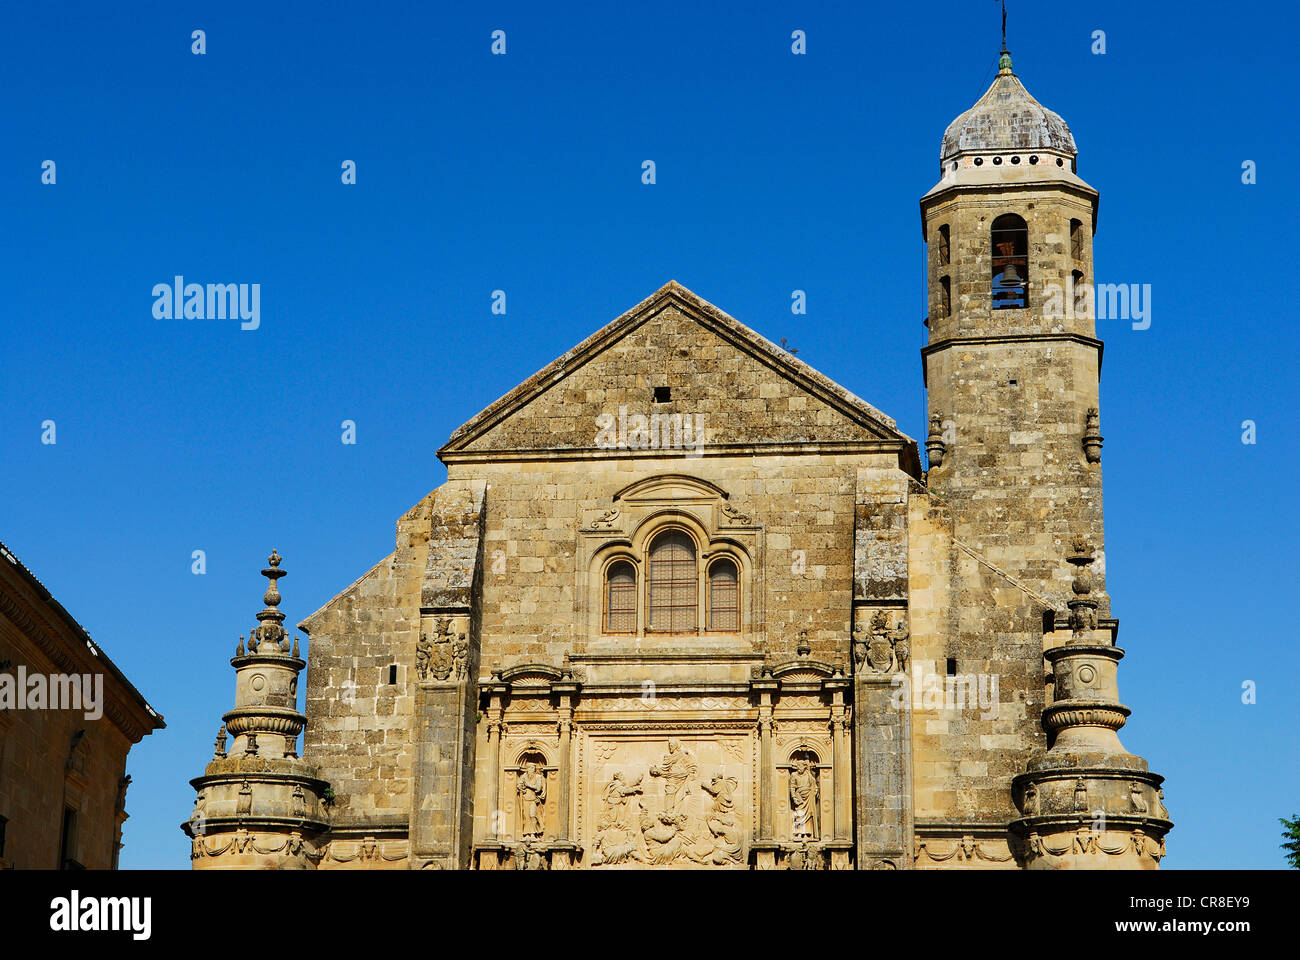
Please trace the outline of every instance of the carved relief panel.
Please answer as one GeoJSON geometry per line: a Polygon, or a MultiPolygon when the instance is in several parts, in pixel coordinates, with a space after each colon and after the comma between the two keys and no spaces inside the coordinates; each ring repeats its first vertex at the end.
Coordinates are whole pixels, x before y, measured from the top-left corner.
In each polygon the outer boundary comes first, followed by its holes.
{"type": "Polygon", "coordinates": [[[584,867],[746,867],[748,844],[753,835],[756,804],[754,738],[746,732],[734,735],[668,732],[615,736],[596,732],[584,738],[579,768],[580,825],[584,867]]]}

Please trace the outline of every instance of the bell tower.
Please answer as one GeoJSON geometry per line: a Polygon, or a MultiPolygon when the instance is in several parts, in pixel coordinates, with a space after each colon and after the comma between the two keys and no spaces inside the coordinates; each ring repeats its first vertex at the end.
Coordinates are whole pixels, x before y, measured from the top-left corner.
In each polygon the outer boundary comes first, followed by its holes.
{"type": "Polygon", "coordinates": [[[1092,307],[1092,239],[1097,221],[1098,193],[1077,175],[1075,143],[1065,120],[1036,102],[1013,71],[1011,55],[1003,49],[996,78],[985,94],[946,129],[941,145],[940,180],[920,201],[923,235],[928,247],[928,343],[922,350],[929,416],[930,489],[951,504],[957,537],[1031,589],[1052,598],[1068,592],[1070,577],[1055,560],[1074,536],[1085,536],[1097,551],[1095,578],[1103,617],[1109,615],[1104,572],[1098,397],[1102,344],[1096,339],[1092,307]]]}
{"type": "Polygon", "coordinates": [[[1024,703],[1046,736],[1008,786],[1018,814],[1008,825],[1020,865],[1033,869],[1098,868],[1155,869],[1172,825],[1163,801],[1163,779],[1117,738],[1130,712],[1119,700],[1116,668],[1123,656],[1105,588],[1099,388],[1103,344],[1095,337],[1092,250],[1099,196],[1077,173],[1076,146],[1066,122],[1032,98],[1015,74],[1004,42],[997,75],[987,92],[949,126],[942,139],[940,180],[921,200],[922,225],[928,249],[928,342],[922,351],[930,418],[928,490],[949,505],[954,541],[1044,608],[1042,642],[1006,642],[1006,621],[992,616],[973,629],[967,647],[957,653],[1011,677],[1051,676],[1042,702],[1032,695],[1024,703]]]}

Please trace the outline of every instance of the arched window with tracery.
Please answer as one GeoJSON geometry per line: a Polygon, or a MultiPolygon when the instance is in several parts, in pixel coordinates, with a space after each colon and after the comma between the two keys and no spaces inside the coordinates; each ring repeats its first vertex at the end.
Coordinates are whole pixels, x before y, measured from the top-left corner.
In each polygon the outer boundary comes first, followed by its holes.
{"type": "Polygon", "coordinates": [[[658,535],[651,544],[647,563],[648,605],[647,629],[651,631],[677,633],[695,632],[698,628],[698,586],[695,544],[691,537],[679,530],[670,530],[658,535]]]}
{"type": "Polygon", "coordinates": [[[635,633],[637,627],[636,620],[636,608],[637,596],[635,568],[631,562],[626,560],[618,560],[609,566],[606,573],[605,591],[605,619],[604,628],[606,633],[635,633]]]}
{"type": "Polygon", "coordinates": [[[709,601],[708,610],[708,628],[710,632],[736,632],[740,630],[739,579],[738,567],[732,559],[724,557],[714,561],[708,568],[708,578],[709,601]]]}

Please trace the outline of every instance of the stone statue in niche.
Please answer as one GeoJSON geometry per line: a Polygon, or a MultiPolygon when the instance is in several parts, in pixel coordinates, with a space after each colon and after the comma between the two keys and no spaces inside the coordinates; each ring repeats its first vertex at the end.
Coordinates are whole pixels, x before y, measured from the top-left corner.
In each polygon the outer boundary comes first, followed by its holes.
{"type": "Polygon", "coordinates": [[[790,773],[789,795],[792,817],[791,837],[796,840],[803,839],[820,840],[820,792],[817,773],[813,768],[808,755],[804,754],[797,757],[790,773]]]}
{"type": "Polygon", "coordinates": [[[522,838],[541,837],[543,833],[542,821],[546,799],[546,787],[545,776],[535,761],[531,760],[525,763],[524,769],[518,776],[517,789],[520,805],[520,834],[522,838]]]}
{"type": "Polygon", "coordinates": [[[692,789],[691,782],[695,779],[698,768],[694,755],[683,748],[677,739],[669,739],[668,750],[660,764],[650,766],[649,772],[652,777],[661,777],[664,781],[664,812],[674,817],[678,815],[684,802],[690,794],[692,789]]]}

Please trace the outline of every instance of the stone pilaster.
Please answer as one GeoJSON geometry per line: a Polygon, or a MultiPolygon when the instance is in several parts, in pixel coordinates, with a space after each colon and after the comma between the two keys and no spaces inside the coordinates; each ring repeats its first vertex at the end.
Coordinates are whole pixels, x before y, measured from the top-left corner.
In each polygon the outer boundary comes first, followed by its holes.
{"type": "Polygon", "coordinates": [[[759,823],[758,836],[752,845],[754,865],[756,869],[774,869],[779,848],[775,833],[774,822],[776,801],[775,796],[775,783],[776,771],[773,744],[775,729],[773,698],[780,685],[769,676],[765,674],[751,681],[751,692],[758,697],[759,767],[759,823]]]}
{"type": "Polygon", "coordinates": [[[568,671],[560,682],[552,683],[552,693],[557,699],[559,716],[558,725],[559,743],[556,836],[548,845],[550,869],[569,869],[576,866],[581,850],[573,841],[571,833],[573,767],[572,760],[572,739],[574,728],[573,715],[575,702],[581,685],[572,678],[572,674],[568,671]]]}
{"type": "Polygon", "coordinates": [[[485,489],[478,488],[432,516],[427,567],[421,594],[420,633],[416,653],[415,755],[414,792],[410,825],[411,860],[414,868],[469,868],[471,859],[473,820],[473,776],[478,703],[478,675],[481,644],[479,635],[485,489]]]}

